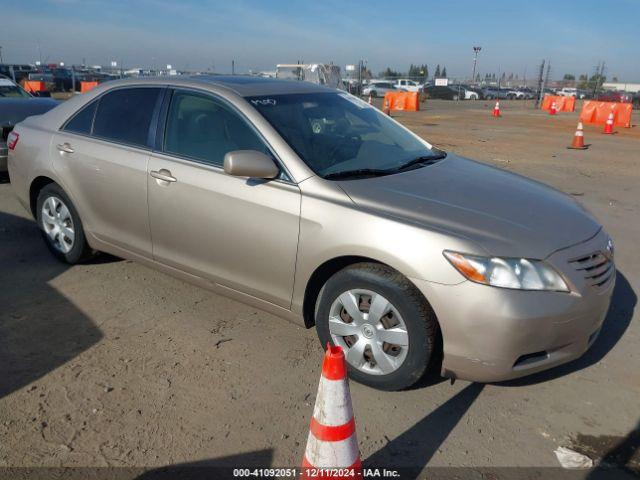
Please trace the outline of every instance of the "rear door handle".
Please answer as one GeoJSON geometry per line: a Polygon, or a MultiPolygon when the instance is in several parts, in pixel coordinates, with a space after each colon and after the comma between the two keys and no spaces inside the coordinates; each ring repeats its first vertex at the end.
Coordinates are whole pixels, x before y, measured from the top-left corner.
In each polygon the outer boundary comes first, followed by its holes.
{"type": "Polygon", "coordinates": [[[62,152],[69,153],[74,153],[75,150],[72,147],[68,142],[65,142],[65,143],[57,145],[57,149],[62,152]]]}
{"type": "Polygon", "coordinates": [[[172,176],[170,171],[165,169],[162,169],[158,171],[150,171],[150,175],[154,178],[167,182],[176,182],[177,180],[176,178],[172,176]]]}

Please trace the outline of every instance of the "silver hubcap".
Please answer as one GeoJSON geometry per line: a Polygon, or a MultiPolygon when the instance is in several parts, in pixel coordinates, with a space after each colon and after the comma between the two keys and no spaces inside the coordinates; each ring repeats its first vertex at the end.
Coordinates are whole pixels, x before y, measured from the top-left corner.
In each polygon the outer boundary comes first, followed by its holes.
{"type": "Polygon", "coordinates": [[[331,305],[329,317],[329,330],[334,343],[341,346],[345,351],[347,360],[352,366],[365,373],[377,375],[385,375],[391,373],[400,368],[406,357],[409,346],[409,338],[406,325],[397,309],[383,296],[373,291],[362,289],[354,289],[342,293],[331,305]]]}
{"type": "Polygon", "coordinates": [[[56,249],[66,254],[73,248],[75,236],[75,231],[73,221],[69,210],[62,200],[57,197],[51,196],[44,201],[41,212],[42,222],[42,227],[56,249]]]}

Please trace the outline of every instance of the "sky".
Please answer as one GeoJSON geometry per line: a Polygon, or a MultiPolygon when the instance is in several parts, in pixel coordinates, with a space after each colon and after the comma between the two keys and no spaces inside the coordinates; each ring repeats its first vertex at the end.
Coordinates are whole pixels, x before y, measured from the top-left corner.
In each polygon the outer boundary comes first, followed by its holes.
{"type": "Polygon", "coordinates": [[[371,0],[364,1],[328,0],[303,1],[289,0],[41,0],[22,2],[0,0],[0,44],[4,61],[12,63],[59,62],[107,66],[114,60],[125,68],[163,68],[170,63],[172,68],[230,73],[233,59],[237,73],[275,70],[276,63],[294,63],[298,60],[314,63],[356,64],[361,58],[375,74],[388,67],[406,72],[410,64],[427,64],[432,74],[437,64],[446,66],[449,77],[470,78],[473,65],[473,45],[481,46],[477,69],[480,74],[505,72],[533,78],[542,59],[551,60],[551,77],[559,79],[566,73],[591,75],[599,61],[606,62],[605,76],[629,82],[640,82],[640,0],[543,0],[529,1],[405,0],[398,2],[371,0]]]}

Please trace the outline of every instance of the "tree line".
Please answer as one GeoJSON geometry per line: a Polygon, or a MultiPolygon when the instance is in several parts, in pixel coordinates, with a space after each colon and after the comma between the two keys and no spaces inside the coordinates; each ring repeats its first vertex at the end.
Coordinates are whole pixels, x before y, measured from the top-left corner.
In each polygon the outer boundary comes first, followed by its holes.
{"type": "MultiPolygon", "coordinates": [[[[429,77],[429,69],[427,64],[415,65],[411,64],[406,72],[397,71],[388,67],[379,73],[379,77],[408,77],[420,80],[421,79],[426,81],[429,77]]],[[[441,67],[438,63],[432,78],[447,78],[447,73],[446,66],[441,67]]]]}
{"type": "MultiPolygon", "coordinates": [[[[563,82],[567,85],[575,85],[577,88],[585,90],[600,89],[607,78],[605,75],[595,74],[589,77],[588,74],[580,74],[577,81],[575,75],[566,73],[563,77],[563,82]]],[[[617,82],[618,78],[614,76],[612,79],[613,82],[617,82]]]]}

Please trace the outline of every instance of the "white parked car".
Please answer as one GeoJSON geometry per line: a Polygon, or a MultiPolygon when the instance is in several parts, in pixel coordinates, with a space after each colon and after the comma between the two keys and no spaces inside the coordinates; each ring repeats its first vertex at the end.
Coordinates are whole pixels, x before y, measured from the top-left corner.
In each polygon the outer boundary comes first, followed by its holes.
{"type": "Polygon", "coordinates": [[[580,99],[584,99],[587,95],[585,93],[580,91],[576,88],[572,87],[564,87],[556,92],[557,95],[560,96],[575,97],[580,99]]]}
{"type": "Polygon", "coordinates": [[[450,85],[449,87],[459,92],[459,98],[466,100],[478,100],[480,95],[476,92],[470,89],[464,85],[450,85]]]}
{"type": "Polygon", "coordinates": [[[404,91],[419,92],[423,90],[424,85],[409,79],[397,79],[394,84],[396,89],[404,91]]]}

